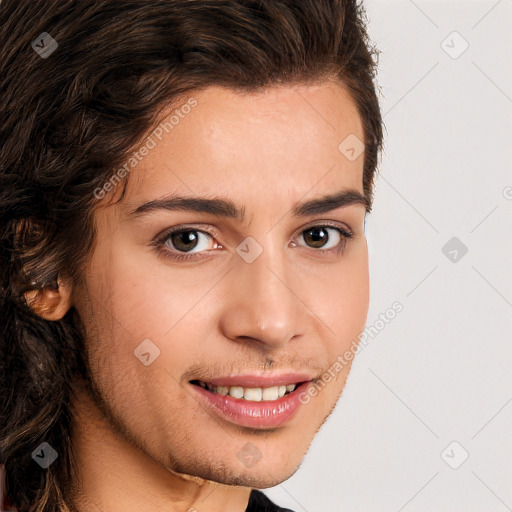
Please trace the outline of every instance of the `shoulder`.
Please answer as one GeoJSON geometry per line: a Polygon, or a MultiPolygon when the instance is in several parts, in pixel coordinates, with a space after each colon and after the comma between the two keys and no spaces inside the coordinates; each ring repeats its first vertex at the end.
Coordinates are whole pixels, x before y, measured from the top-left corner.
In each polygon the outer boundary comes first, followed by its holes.
{"type": "Polygon", "coordinates": [[[280,507],[274,503],[262,492],[258,490],[254,489],[251,492],[249,501],[248,506],[245,512],[294,512],[292,510],[280,507]]]}

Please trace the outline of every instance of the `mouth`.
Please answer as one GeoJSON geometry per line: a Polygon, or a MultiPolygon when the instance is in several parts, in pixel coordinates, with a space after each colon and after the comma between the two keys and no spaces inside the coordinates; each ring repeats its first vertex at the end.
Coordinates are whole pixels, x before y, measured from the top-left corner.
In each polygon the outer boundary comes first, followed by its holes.
{"type": "Polygon", "coordinates": [[[275,401],[294,392],[300,385],[309,381],[303,381],[285,385],[277,385],[262,387],[231,385],[217,385],[199,380],[192,380],[191,384],[199,386],[212,393],[253,402],[270,401],[275,401]]]}
{"type": "Polygon", "coordinates": [[[198,399],[211,413],[239,426],[261,429],[281,427],[295,416],[300,408],[305,406],[301,400],[301,394],[305,392],[315,379],[303,374],[288,374],[279,376],[268,376],[264,377],[260,375],[242,376],[235,376],[205,380],[197,379],[189,381],[194,394],[198,399]]]}

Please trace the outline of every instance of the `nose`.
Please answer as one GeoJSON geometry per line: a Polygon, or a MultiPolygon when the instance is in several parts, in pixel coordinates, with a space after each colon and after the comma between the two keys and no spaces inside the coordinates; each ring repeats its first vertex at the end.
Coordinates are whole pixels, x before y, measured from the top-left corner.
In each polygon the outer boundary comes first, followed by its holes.
{"type": "Polygon", "coordinates": [[[229,297],[223,305],[220,320],[220,328],[225,337],[238,342],[253,343],[268,352],[284,348],[291,340],[304,334],[305,325],[308,320],[308,309],[299,295],[297,278],[286,259],[285,251],[275,251],[266,250],[250,264],[240,258],[235,261],[235,267],[229,274],[224,297],[229,297]]]}

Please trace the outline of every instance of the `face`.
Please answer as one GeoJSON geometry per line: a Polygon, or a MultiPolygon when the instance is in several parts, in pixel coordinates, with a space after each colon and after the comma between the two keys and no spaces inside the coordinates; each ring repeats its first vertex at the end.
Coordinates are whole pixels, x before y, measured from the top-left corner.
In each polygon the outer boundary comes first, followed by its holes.
{"type": "Polygon", "coordinates": [[[365,328],[369,294],[367,245],[364,233],[365,206],[355,198],[362,195],[363,156],[348,160],[337,147],[350,133],[363,140],[362,122],[349,95],[337,83],[328,81],[314,86],[280,86],[251,95],[213,86],[191,95],[198,103],[167,132],[152,137],[155,144],[130,173],[125,197],[115,206],[99,201],[94,217],[98,237],[80,289],[74,290],[74,303],[86,327],[91,382],[111,427],[168,470],[219,482],[261,488],[277,485],[296,472],[316,432],[332,411],[344,387],[350,364],[333,373],[332,366],[365,328]],[[330,370],[333,377],[303,404],[299,398],[330,370]],[[302,383],[300,388],[278,399],[281,385],[302,383]],[[172,197],[166,208],[142,204],[172,197]],[[203,388],[198,381],[220,385],[213,392],[203,388]],[[320,202],[328,196],[340,196],[342,201],[320,202]],[[196,201],[176,200],[179,195],[196,201]],[[197,199],[221,199],[213,203],[197,199]]]}

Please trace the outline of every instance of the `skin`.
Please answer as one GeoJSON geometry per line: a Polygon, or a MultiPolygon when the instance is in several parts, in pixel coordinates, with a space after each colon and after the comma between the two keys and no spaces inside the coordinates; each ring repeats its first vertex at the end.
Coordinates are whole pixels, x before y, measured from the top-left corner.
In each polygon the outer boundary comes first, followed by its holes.
{"type": "MultiPolygon", "coordinates": [[[[59,291],[46,290],[32,303],[47,319],[59,320],[71,306],[77,308],[86,328],[90,382],[77,384],[73,438],[79,472],[76,502],[78,510],[137,512],[141,510],[174,511],[243,512],[247,506],[251,488],[268,488],[287,480],[299,467],[314,436],[333,410],[343,390],[351,365],[347,366],[290,420],[275,429],[249,429],[230,423],[201,406],[189,390],[191,377],[304,370],[319,378],[364,330],[369,302],[368,252],[364,231],[365,207],[359,203],[302,218],[291,216],[292,204],[346,189],[362,192],[363,155],[351,162],[337,148],[350,133],[364,140],[361,121],[350,95],[333,80],[314,85],[280,85],[255,94],[241,94],[222,87],[209,87],[193,95],[198,105],[170,131],[130,174],[125,199],[113,206],[101,201],[94,214],[98,238],[81,285],[61,281],[59,291]],[[221,195],[246,208],[246,222],[205,213],[159,210],[146,217],[131,220],[127,214],[142,203],[174,192],[196,196],[221,195]],[[150,243],[162,232],[183,223],[200,230],[195,260],[180,262],[160,255],[150,243]],[[341,253],[308,243],[304,230],[328,222],[355,233],[341,253]],[[249,235],[262,246],[263,253],[249,265],[237,254],[236,247],[249,235]],[[146,367],[132,353],[143,339],[150,339],[160,350],[160,356],[146,367]],[[236,455],[250,441],[261,453],[260,461],[247,468],[236,455]]],[[[344,243],[330,227],[322,243],[329,248],[344,243]]],[[[171,239],[166,238],[168,254],[182,254],[171,239]]]]}

